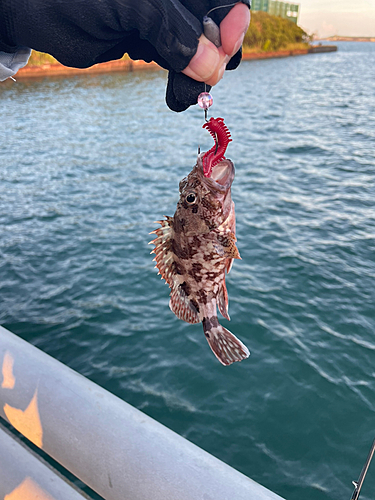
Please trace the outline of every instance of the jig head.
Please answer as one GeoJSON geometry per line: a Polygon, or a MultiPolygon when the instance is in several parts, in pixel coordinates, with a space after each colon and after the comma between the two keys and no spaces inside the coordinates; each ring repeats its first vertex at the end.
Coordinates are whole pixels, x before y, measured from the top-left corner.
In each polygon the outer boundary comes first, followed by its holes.
{"type": "Polygon", "coordinates": [[[202,159],[204,176],[206,177],[210,177],[213,167],[219,163],[224,157],[225,152],[230,141],[232,141],[230,133],[222,118],[210,118],[210,120],[204,124],[202,128],[206,128],[214,139],[215,141],[215,145],[203,155],[202,159]]]}

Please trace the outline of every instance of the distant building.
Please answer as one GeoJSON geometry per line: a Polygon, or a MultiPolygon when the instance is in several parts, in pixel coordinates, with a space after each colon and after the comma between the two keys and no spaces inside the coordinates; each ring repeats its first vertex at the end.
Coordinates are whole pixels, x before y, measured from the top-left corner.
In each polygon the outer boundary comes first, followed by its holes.
{"type": "Polygon", "coordinates": [[[268,13],[272,15],[279,16],[288,19],[297,24],[299,12],[299,4],[282,2],[283,1],[267,0],[252,0],[252,11],[263,11],[268,13]]]}

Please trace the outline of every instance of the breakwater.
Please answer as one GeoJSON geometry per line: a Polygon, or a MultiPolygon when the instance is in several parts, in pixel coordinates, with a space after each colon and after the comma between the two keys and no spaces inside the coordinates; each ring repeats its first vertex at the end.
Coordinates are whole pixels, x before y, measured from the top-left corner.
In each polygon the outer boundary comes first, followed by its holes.
{"type": "MultiPolygon", "coordinates": [[[[15,79],[49,77],[63,77],[75,75],[90,74],[96,74],[112,72],[129,72],[142,70],[163,70],[160,66],[153,62],[149,63],[141,60],[135,61],[122,59],[94,65],[94,66],[82,69],[67,67],[59,63],[55,63],[38,65],[29,65],[19,70],[15,79]]],[[[338,46],[331,46],[322,45],[320,46],[314,46],[304,49],[296,49],[288,50],[249,52],[244,51],[243,56],[243,60],[255,60],[277,58],[281,58],[293,56],[305,55],[311,53],[319,53],[336,51],[338,46]]]]}

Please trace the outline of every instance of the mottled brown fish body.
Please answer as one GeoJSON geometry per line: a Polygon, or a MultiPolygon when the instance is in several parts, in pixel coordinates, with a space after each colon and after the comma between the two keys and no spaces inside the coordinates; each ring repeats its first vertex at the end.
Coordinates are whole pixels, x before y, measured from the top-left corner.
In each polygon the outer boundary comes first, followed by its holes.
{"type": "Polygon", "coordinates": [[[166,217],[165,221],[160,221],[161,227],[152,232],[158,236],[153,240],[156,265],[171,289],[170,307],[177,317],[190,323],[202,322],[205,335],[212,350],[222,364],[227,365],[248,357],[249,352],[245,345],[230,332],[219,324],[217,316],[217,306],[224,318],[229,319],[228,310],[228,297],[225,282],[225,276],[232,266],[233,259],[241,259],[236,245],[234,204],[231,198],[231,187],[234,177],[234,166],[230,160],[224,159],[214,168],[210,178],[204,177],[201,156],[199,156],[196,164],[190,174],[180,182],[180,197],[174,217],[166,217]]]}

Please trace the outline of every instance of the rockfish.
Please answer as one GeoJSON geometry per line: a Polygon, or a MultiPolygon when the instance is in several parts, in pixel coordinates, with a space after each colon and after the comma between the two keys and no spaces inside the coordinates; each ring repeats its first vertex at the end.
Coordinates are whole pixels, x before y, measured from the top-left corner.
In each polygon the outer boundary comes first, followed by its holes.
{"type": "Polygon", "coordinates": [[[234,259],[241,259],[236,244],[234,203],[231,198],[231,187],[235,173],[233,162],[224,156],[227,145],[231,140],[229,131],[221,118],[212,119],[204,125],[215,139],[216,144],[208,153],[198,155],[197,162],[193,169],[186,178],[182,179],[179,186],[180,196],[174,216],[160,221],[161,227],[152,232],[158,236],[153,240],[156,265],[162,277],[171,288],[169,307],[178,318],[190,323],[202,322],[204,333],[213,352],[220,362],[225,365],[247,358],[250,353],[246,346],[230,332],[219,324],[217,316],[217,305],[222,316],[229,320],[228,307],[228,296],[224,277],[230,270],[234,259]]]}

